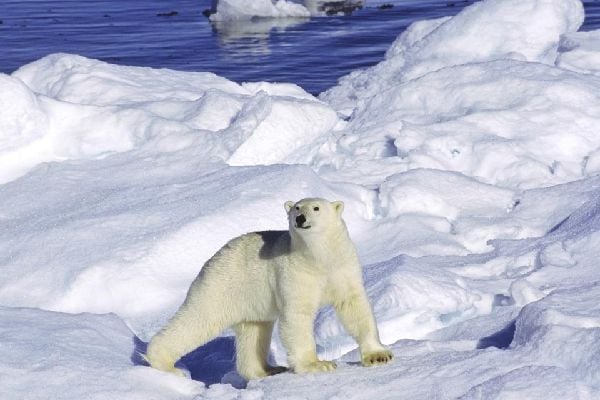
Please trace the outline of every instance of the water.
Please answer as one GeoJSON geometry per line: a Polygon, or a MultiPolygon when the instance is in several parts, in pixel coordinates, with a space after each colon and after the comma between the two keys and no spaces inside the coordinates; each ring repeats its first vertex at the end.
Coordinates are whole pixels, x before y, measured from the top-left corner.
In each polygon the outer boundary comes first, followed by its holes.
{"type": "MultiPolygon", "coordinates": [[[[209,7],[211,0],[93,0],[2,0],[0,15],[0,71],[9,73],[21,66],[51,53],[62,52],[73,53],[118,64],[193,71],[210,71],[238,82],[251,81],[294,82],[316,95],[335,84],[338,78],[355,69],[372,65],[380,61],[392,41],[413,21],[455,14],[474,0],[367,1],[364,8],[349,16],[283,20],[262,20],[243,23],[211,24],[201,12],[209,7]],[[394,8],[378,9],[381,3],[393,3],[394,8]],[[170,16],[159,15],[173,12],[178,14],[170,16]]],[[[585,0],[586,14],[585,30],[600,29],[600,0],[585,0]]]]}

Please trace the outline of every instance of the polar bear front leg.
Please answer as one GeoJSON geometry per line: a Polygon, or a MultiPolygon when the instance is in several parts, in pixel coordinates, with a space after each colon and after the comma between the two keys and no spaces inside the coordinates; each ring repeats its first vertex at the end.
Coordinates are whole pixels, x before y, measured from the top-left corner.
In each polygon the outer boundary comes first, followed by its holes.
{"type": "Polygon", "coordinates": [[[313,329],[314,313],[306,313],[290,312],[280,318],[280,334],[283,344],[287,351],[288,355],[288,362],[293,371],[301,374],[306,373],[331,371],[336,368],[336,364],[331,361],[322,361],[317,358],[313,329]]]}
{"type": "Polygon", "coordinates": [[[234,326],[236,337],[236,367],[239,374],[247,380],[261,378],[283,372],[287,369],[283,367],[273,367],[269,365],[267,361],[271,339],[271,336],[274,323],[269,321],[264,322],[245,322],[239,323],[234,326]]]}
{"type": "Polygon", "coordinates": [[[343,325],[350,335],[356,340],[359,345],[361,356],[361,361],[364,366],[371,366],[379,364],[385,364],[392,360],[394,354],[382,345],[380,341],[378,331],[373,313],[364,289],[359,289],[350,291],[347,296],[340,301],[334,303],[334,307],[343,325]]]}
{"type": "Polygon", "coordinates": [[[302,279],[303,285],[287,288],[285,299],[279,322],[280,336],[288,355],[288,363],[295,373],[305,373],[331,371],[337,367],[333,361],[322,361],[317,358],[313,327],[320,300],[316,288],[323,286],[316,282],[312,282],[306,279],[302,279]]]}

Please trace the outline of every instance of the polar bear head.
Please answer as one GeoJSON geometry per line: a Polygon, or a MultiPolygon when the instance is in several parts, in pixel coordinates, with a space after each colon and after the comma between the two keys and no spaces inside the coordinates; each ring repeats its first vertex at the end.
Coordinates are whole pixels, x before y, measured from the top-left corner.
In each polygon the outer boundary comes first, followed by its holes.
{"type": "Polygon", "coordinates": [[[301,234],[309,234],[323,232],[329,230],[333,227],[337,228],[343,222],[341,216],[344,206],[343,201],[338,201],[330,202],[327,200],[319,198],[305,198],[295,203],[291,201],[285,202],[285,208],[288,216],[290,231],[293,230],[301,234]]]}

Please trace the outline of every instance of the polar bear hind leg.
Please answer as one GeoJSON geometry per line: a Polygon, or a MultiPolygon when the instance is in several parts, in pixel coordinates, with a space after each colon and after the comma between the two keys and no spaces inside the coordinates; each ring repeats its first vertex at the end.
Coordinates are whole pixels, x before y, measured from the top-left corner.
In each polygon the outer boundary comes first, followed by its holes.
{"type": "Polygon", "coordinates": [[[165,328],[152,338],[147,349],[145,359],[152,367],[164,371],[174,373],[181,376],[185,376],[184,372],[176,368],[175,364],[180,358],[211,340],[217,336],[224,330],[231,326],[232,324],[216,315],[208,313],[201,313],[197,308],[191,307],[181,307],[165,328]]]}

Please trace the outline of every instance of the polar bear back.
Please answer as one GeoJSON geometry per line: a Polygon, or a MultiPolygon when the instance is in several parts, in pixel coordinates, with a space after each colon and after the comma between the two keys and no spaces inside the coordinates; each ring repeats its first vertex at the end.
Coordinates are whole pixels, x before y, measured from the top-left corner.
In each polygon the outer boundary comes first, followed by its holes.
{"type": "Polygon", "coordinates": [[[279,265],[286,265],[284,258],[289,257],[290,236],[288,231],[265,231],[245,234],[230,241],[209,260],[205,264],[190,288],[185,303],[193,303],[195,307],[210,304],[232,304],[228,311],[233,319],[238,319],[237,314],[248,320],[276,320],[278,313],[277,299],[275,295],[276,287],[276,273],[274,269],[279,265]]]}

